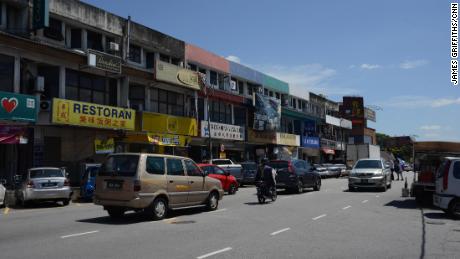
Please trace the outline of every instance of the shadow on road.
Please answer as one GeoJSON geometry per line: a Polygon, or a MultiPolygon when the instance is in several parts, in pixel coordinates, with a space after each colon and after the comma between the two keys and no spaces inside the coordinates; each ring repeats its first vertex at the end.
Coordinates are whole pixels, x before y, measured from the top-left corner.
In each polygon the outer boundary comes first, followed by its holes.
{"type": "Polygon", "coordinates": [[[428,213],[424,213],[424,216],[430,219],[450,219],[446,213],[442,212],[430,212],[428,213]]]}
{"type": "Polygon", "coordinates": [[[7,206],[10,208],[16,210],[30,210],[39,209],[52,208],[61,207],[63,206],[62,203],[50,202],[39,202],[35,203],[31,203],[29,204],[25,207],[19,205],[13,204],[7,206]]]}
{"type": "Polygon", "coordinates": [[[390,206],[395,207],[401,209],[418,209],[419,207],[415,200],[411,199],[406,199],[404,200],[394,200],[384,205],[385,206],[390,206]]]}

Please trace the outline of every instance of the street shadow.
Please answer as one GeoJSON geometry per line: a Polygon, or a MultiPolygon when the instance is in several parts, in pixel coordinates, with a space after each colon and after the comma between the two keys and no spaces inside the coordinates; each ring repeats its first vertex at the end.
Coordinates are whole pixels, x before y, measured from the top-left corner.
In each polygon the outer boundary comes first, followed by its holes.
{"type": "Polygon", "coordinates": [[[351,191],[348,189],[343,190],[343,192],[347,192],[351,193],[355,192],[356,193],[379,193],[383,192],[381,191],[376,188],[372,188],[362,187],[358,188],[360,189],[355,189],[352,191],[351,191]]]}
{"type": "Polygon", "coordinates": [[[243,204],[251,206],[257,206],[257,205],[261,206],[270,204],[271,203],[273,202],[270,200],[262,204],[258,202],[247,202],[243,204]]]}
{"type": "Polygon", "coordinates": [[[426,218],[433,219],[449,219],[449,220],[451,219],[446,213],[442,212],[427,212],[429,213],[424,213],[424,215],[426,218]]]}
{"type": "Polygon", "coordinates": [[[60,202],[36,202],[32,203],[29,203],[26,207],[20,206],[22,205],[12,204],[8,205],[8,207],[13,209],[16,210],[26,210],[43,209],[50,208],[63,207],[62,203],[60,202]]]}
{"type": "Polygon", "coordinates": [[[395,207],[401,209],[418,209],[420,208],[416,201],[412,199],[406,199],[404,200],[394,200],[384,205],[384,206],[388,206],[395,207]]]}

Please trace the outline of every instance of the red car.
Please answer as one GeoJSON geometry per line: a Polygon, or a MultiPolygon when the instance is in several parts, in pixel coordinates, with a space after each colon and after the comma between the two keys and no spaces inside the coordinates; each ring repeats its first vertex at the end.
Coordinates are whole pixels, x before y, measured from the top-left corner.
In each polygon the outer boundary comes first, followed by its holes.
{"type": "Polygon", "coordinates": [[[198,164],[199,167],[205,172],[207,176],[220,180],[222,185],[223,189],[229,193],[227,194],[235,194],[238,188],[238,183],[235,177],[226,172],[221,168],[215,165],[211,164],[198,164]]]}

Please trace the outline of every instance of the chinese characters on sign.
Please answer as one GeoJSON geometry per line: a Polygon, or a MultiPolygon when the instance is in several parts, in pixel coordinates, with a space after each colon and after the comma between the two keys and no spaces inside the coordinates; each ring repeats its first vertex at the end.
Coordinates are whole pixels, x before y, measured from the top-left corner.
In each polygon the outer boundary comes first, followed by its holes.
{"type": "MultiPolygon", "coordinates": [[[[210,122],[211,132],[211,137],[214,138],[219,139],[236,140],[243,141],[245,138],[244,128],[238,126],[219,123],[214,122],[210,122]]],[[[206,121],[201,121],[201,136],[204,137],[209,137],[208,122],[206,121]]]]}

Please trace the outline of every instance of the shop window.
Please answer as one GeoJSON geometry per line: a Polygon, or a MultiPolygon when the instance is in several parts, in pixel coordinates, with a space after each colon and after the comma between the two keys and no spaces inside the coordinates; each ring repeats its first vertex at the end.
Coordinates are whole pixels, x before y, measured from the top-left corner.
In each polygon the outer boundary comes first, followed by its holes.
{"type": "Polygon", "coordinates": [[[183,94],[173,92],[155,88],[151,88],[150,103],[150,107],[151,111],[156,112],[178,116],[184,116],[185,104],[185,98],[183,94]]]}
{"type": "Polygon", "coordinates": [[[218,84],[217,72],[211,70],[210,73],[210,84],[214,86],[217,86],[218,84]]]}
{"type": "Polygon", "coordinates": [[[145,104],[145,88],[144,86],[136,85],[130,85],[129,90],[129,99],[130,107],[136,110],[140,111],[144,110],[145,104]]]}
{"type": "Polygon", "coordinates": [[[14,84],[13,80],[14,70],[14,57],[3,55],[0,54],[0,89],[1,91],[12,92],[14,91],[14,84]]]}
{"type": "Polygon", "coordinates": [[[117,93],[116,88],[116,80],[111,79],[108,84],[106,78],[69,69],[66,69],[66,98],[72,100],[82,101],[101,104],[108,105],[115,105],[117,93]]]}
{"type": "Polygon", "coordinates": [[[130,43],[129,50],[129,59],[130,61],[135,62],[140,64],[142,60],[141,59],[141,47],[131,44],[130,43]]]}
{"type": "Polygon", "coordinates": [[[82,48],[81,42],[82,40],[82,31],[83,30],[79,29],[72,28],[71,31],[71,48],[80,49],[82,48]]]}
{"type": "Polygon", "coordinates": [[[103,51],[102,40],[102,35],[99,33],[98,33],[91,31],[88,30],[87,33],[87,48],[90,49],[101,51],[103,51]]]}
{"type": "Polygon", "coordinates": [[[58,20],[54,18],[49,18],[49,27],[46,27],[43,31],[44,36],[51,39],[58,41],[62,41],[64,38],[62,32],[62,21],[58,20]]]}
{"type": "Polygon", "coordinates": [[[237,81],[238,93],[242,95],[244,94],[244,82],[241,81],[237,81]]]}

